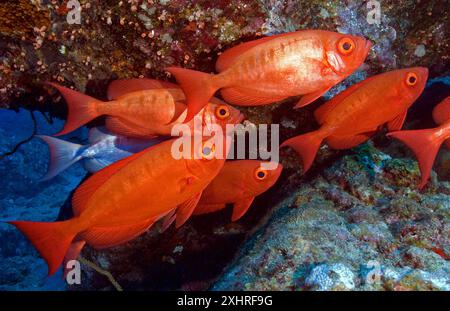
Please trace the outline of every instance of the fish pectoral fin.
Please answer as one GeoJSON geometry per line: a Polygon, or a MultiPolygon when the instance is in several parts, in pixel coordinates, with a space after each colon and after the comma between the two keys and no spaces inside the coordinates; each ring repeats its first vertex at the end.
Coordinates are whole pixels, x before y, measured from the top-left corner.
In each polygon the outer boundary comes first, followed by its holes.
{"type": "Polygon", "coordinates": [[[200,192],[195,195],[178,206],[176,214],[176,225],[175,223],[176,228],[178,228],[183,225],[192,214],[200,199],[202,192],[200,192]]]}
{"type": "Polygon", "coordinates": [[[254,200],[254,197],[251,197],[234,203],[233,211],[231,220],[234,221],[236,221],[242,217],[248,210],[254,200]]]}
{"type": "Polygon", "coordinates": [[[359,134],[352,136],[331,136],[325,139],[329,147],[336,150],[349,149],[354,147],[365,142],[366,141],[376,132],[374,131],[375,132],[371,132],[360,134],[359,134]]]}
{"type": "Polygon", "coordinates": [[[327,87],[318,91],[304,95],[298,102],[294,107],[295,109],[303,107],[313,102],[323,95],[331,89],[331,87],[327,87]]]}
{"type": "Polygon", "coordinates": [[[233,87],[231,88],[224,88],[220,90],[222,96],[226,101],[236,105],[251,106],[264,105],[272,103],[283,100],[288,97],[285,96],[271,97],[258,96],[254,94],[254,91],[248,90],[244,88],[239,88],[233,87]]]}
{"type": "Polygon", "coordinates": [[[173,83],[151,79],[119,79],[111,82],[108,87],[107,96],[109,100],[114,100],[126,94],[139,91],[155,89],[179,89],[180,87],[173,83]]]}
{"type": "Polygon", "coordinates": [[[389,131],[396,131],[401,130],[402,127],[405,121],[407,113],[407,111],[403,112],[405,113],[402,113],[396,117],[392,120],[387,123],[387,127],[389,131]]]}

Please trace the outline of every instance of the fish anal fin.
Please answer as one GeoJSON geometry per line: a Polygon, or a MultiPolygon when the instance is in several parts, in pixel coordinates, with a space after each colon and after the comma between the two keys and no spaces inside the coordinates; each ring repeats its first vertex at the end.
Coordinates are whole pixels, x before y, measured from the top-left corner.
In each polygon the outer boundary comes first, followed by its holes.
{"type": "Polygon", "coordinates": [[[290,33],[285,34],[280,34],[264,37],[251,41],[242,43],[235,46],[223,52],[219,57],[216,63],[216,68],[217,72],[222,72],[228,68],[244,53],[256,46],[262,44],[279,37],[290,35],[290,33]]]}
{"type": "Polygon", "coordinates": [[[192,214],[194,210],[200,199],[202,192],[200,192],[195,195],[178,206],[176,214],[176,225],[175,223],[176,228],[178,228],[183,225],[192,214]]]}
{"type": "Polygon", "coordinates": [[[326,87],[328,88],[322,89],[320,90],[312,93],[306,94],[303,96],[301,98],[298,102],[294,107],[295,109],[300,108],[310,104],[316,100],[327,92],[332,88],[330,87],[326,87]]]}
{"type": "Polygon", "coordinates": [[[234,88],[224,88],[220,90],[221,94],[226,101],[236,105],[247,106],[254,106],[270,104],[284,99],[287,97],[264,97],[255,95],[251,90],[247,91],[246,89],[233,87],[234,88]]]}
{"type": "Polygon", "coordinates": [[[387,123],[387,127],[389,131],[396,131],[401,130],[402,127],[405,121],[407,113],[407,111],[403,112],[405,113],[402,113],[392,120],[387,123]]]}
{"type": "Polygon", "coordinates": [[[129,241],[137,237],[147,231],[155,222],[155,218],[151,218],[138,223],[122,225],[117,225],[109,227],[94,227],[87,230],[83,232],[81,236],[88,244],[94,248],[99,249],[107,248],[119,245],[129,241]]]}
{"type": "Polygon", "coordinates": [[[146,152],[148,148],[144,150],[131,156],[118,161],[103,169],[94,174],[79,186],[76,190],[72,198],[72,204],[74,215],[77,216],[81,214],[85,208],[86,204],[95,191],[105,182],[122,168],[132,161],[136,159],[146,152]]]}
{"type": "Polygon", "coordinates": [[[231,220],[234,221],[236,221],[242,217],[248,210],[252,203],[254,199],[254,197],[251,197],[234,203],[233,211],[231,220]]]}
{"type": "Polygon", "coordinates": [[[329,147],[336,150],[349,149],[361,144],[368,140],[375,132],[374,130],[374,132],[370,132],[362,134],[358,134],[353,136],[330,136],[326,138],[326,142],[329,147]]]}
{"type": "Polygon", "coordinates": [[[109,100],[113,100],[118,98],[126,94],[130,93],[144,90],[157,89],[179,89],[180,87],[175,84],[170,82],[162,81],[151,79],[119,79],[111,82],[108,87],[107,95],[109,100]]]}

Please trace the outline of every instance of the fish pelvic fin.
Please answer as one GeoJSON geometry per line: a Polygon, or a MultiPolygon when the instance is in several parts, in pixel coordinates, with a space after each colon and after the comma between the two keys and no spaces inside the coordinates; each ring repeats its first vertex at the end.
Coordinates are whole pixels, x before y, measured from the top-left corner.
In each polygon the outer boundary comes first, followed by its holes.
{"type": "Polygon", "coordinates": [[[434,129],[400,131],[388,133],[387,136],[392,137],[401,141],[409,147],[414,153],[418,162],[421,175],[421,180],[419,185],[419,189],[423,189],[429,179],[433,164],[439,149],[442,144],[448,137],[444,136],[437,136],[436,133],[440,128],[436,128],[434,129]]]}
{"type": "Polygon", "coordinates": [[[83,147],[82,145],[77,144],[59,139],[53,137],[42,135],[36,135],[41,139],[46,142],[49,148],[50,156],[50,160],[47,174],[40,180],[43,181],[48,180],[56,176],[78,161],[82,159],[80,152],[83,147]]]}
{"type": "Polygon", "coordinates": [[[187,114],[184,123],[189,122],[202,108],[206,106],[213,95],[220,88],[215,85],[214,80],[215,75],[177,67],[169,67],[165,70],[173,74],[183,90],[186,96],[187,110],[187,114]]]}
{"type": "Polygon", "coordinates": [[[327,136],[322,131],[318,130],[313,132],[297,136],[287,140],[281,144],[280,148],[289,146],[295,150],[301,158],[303,166],[303,174],[305,174],[310,168],[314,160],[320,146],[322,142],[327,136]]]}
{"type": "Polygon", "coordinates": [[[66,122],[63,129],[59,132],[53,135],[58,136],[64,135],[73,131],[84,125],[99,116],[101,115],[97,110],[97,105],[100,101],[87,95],[81,93],[54,83],[47,83],[57,89],[61,93],[65,99],[68,107],[68,114],[66,122]]]}
{"type": "Polygon", "coordinates": [[[54,274],[58,269],[62,263],[72,241],[77,234],[71,230],[72,220],[67,221],[53,222],[12,221],[7,222],[17,227],[31,242],[46,262],[48,266],[48,275],[54,274]]]}

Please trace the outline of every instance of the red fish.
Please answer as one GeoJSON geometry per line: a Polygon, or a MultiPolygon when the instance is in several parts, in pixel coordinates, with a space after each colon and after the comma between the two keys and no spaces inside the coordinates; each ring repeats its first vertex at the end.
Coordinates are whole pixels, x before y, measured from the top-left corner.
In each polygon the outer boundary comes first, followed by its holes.
{"type": "Polygon", "coordinates": [[[214,155],[215,149],[211,144],[212,139],[197,142],[193,138],[194,143],[191,152],[191,159],[175,159],[171,152],[173,140],[166,141],[117,162],[93,175],[78,188],[74,194],[72,204],[75,217],[69,220],[53,222],[9,221],[26,235],[46,261],[49,268],[49,274],[53,274],[61,264],[65,256],[73,257],[85,243],[97,248],[110,247],[131,239],[145,231],[158,219],[177,207],[176,225],[180,226],[190,217],[203,191],[219,172],[225,161],[214,155]]]}
{"type": "Polygon", "coordinates": [[[417,67],[392,71],[371,77],[352,86],[339,94],[315,111],[315,118],[321,126],[318,130],[289,139],[283,143],[280,147],[289,146],[294,148],[302,159],[304,173],[309,169],[323,140],[333,149],[348,149],[367,141],[382,125],[386,124],[389,130],[399,130],[403,125],[408,109],[423,91],[428,77],[428,68],[417,67]]]}
{"type": "MultiPolygon", "coordinates": [[[[184,102],[185,98],[183,91],[175,84],[148,79],[132,79],[130,80],[117,80],[112,82],[108,90],[109,102],[103,102],[86,95],[54,83],[48,83],[60,91],[66,100],[68,107],[68,117],[64,129],[54,136],[64,135],[78,128],[99,116],[106,115],[106,128],[113,133],[130,137],[152,137],[157,135],[166,136],[170,135],[175,124],[182,124],[185,120],[187,112],[184,102]]],[[[214,97],[209,103],[199,114],[203,123],[218,124],[224,128],[228,124],[233,124],[241,122],[243,117],[240,111],[214,97]]],[[[189,123],[191,130],[194,125],[193,121],[189,123]]]]}
{"type": "Polygon", "coordinates": [[[271,36],[240,44],[226,51],[219,57],[216,65],[217,75],[213,75],[192,70],[174,67],[167,68],[184,90],[187,98],[188,112],[186,120],[193,118],[207,103],[217,90],[221,89],[221,94],[226,101],[236,105],[251,106],[264,105],[279,101],[292,96],[304,95],[295,107],[302,107],[312,102],[324,94],[332,87],[353,73],[364,61],[371,47],[371,42],[361,37],[320,30],[304,30],[271,36]]]}
{"type": "Polygon", "coordinates": [[[281,163],[275,170],[266,170],[262,165],[263,162],[256,160],[240,160],[226,162],[222,170],[203,192],[199,202],[194,211],[194,215],[209,213],[225,208],[226,204],[234,204],[232,217],[232,221],[238,220],[247,212],[255,197],[263,193],[273,186],[280,176],[282,169],[281,163]]]}
{"type": "Polygon", "coordinates": [[[446,143],[446,147],[450,148],[450,97],[448,97],[433,109],[433,117],[435,121],[439,126],[433,129],[398,131],[389,133],[388,136],[393,137],[401,141],[411,148],[415,154],[419,163],[419,167],[421,172],[421,181],[419,185],[419,189],[422,189],[426,184],[430,176],[430,173],[436,156],[442,143],[446,143]]]}

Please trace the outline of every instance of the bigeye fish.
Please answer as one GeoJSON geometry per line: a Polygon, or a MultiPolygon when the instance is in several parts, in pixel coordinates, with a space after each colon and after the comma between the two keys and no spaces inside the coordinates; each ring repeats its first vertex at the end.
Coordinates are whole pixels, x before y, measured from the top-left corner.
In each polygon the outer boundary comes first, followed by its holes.
{"type": "Polygon", "coordinates": [[[156,221],[177,207],[177,226],[182,225],[190,216],[204,189],[217,175],[223,166],[228,150],[224,150],[224,155],[215,156],[216,149],[211,147],[211,139],[196,141],[193,137],[189,158],[175,159],[171,153],[172,145],[176,139],[165,141],[119,161],[101,170],[90,177],[77,188],[72,199],[74,217],[66,221],[48,222],[20,221],[8,221],[15,226],[28,238],[48,264],[48,274],[55,273],[65,258],[73,258],[86,243],[95,248],[104,248],[120,244],[131,239],[144,232],[156,221]]]}
{"type": "MultiPolygon", "coordinates": [[[[54,136],[64,135],[71,132],[99,116],[106,116],[106,128],[113,133],[130,137],[137,137],[170,136],[173,127],[184,122],[187,115],[184,92],[176,85],[171,83],[148,79],[132,79],[130,80],[116,80],[111,83],[108,90],[108,97],[109,101],[105,102],[98,100],[86,95],[54,83],[47,83],[59,91],[65,99],[68,106],[68,115],[64,128],[54,136]]],[[[237,109],[214,97],[197,115],[201,118],[202,124],[219,124],[224,130],[227,124],[235,124],[243,121],[243,116],[237,109]]],[[[191,130],[195,127],[193,121],[188,123],[191,130]]]]}
{"type": "Polygon", "coordinates": [[[82,145],[52,137],[43,135],[36,135],[41,139],[46,142],[49,148],[50,156],[48,171],[42,180],[48,180],[56,176],[78,161],[82,161],[84,167],[89,173],[94,173],[115,162],[163,141],[169,139],[169,137],[140,138],[132,138],[109,133],[104,127],[94,127],[89,130],[88,141],[88,145],[82,145]]]}
{"type": "MultiPolygon", "coordinates": [[[[267,162],[256,160],[238,160],[234,161],[226,161],[221,171],[202,193],[200,200],[194,210],[193,215],[200,215],[215,212],[225,208],[227,204],[234,204],[231,221],[236,221],[242,217],[247,211],[251,205],[255,197],[263,193],[273,186],[280,176],[282,169],[282,165],[278,164],[277,168],[273,170],[265,170],[263,164],[267,162]]],[[[175,210],[165,216],[161,227],[161,231],[165,231],[175,220],[175,210]]]]}
{"type": "Polygon", "coordinates": [[[271,36],[240,44],[226,51],[220,55],[216,64],[217,76],[192,70],[175,67],[165,69],[173,75],[186,94],[188,109],[186,120],[190,120],[205,106],[216,91],[220,89],[224,100],[236,105],[249,106],[265,105],[285,99],[292,96],[303,96],[296,106],[298,108],[309,104],[324,94],[332,87],[353,73],[364,61],[371,47],[371,42],[362,37],[321,30],[303,30],[271,36]]]}
{"type": "Polygon", "coordinates": [[[389,131],[398,130],[402,128],[408,109],[415,101],[423,91],[428,77],[428,68],[416,67],[391,71],[371,77],[352,86],[340,93],[316,110],[314,114],[316,119],[321,126],[318,130],[289,139],[279,147],[289,146],[296,150],[303,162],[303,173],[309,169],[323,140],[333,149],[348,149],[356,146],[368,140],[382,125],[386,124],[389,131]]]}
{"type": "Polygon", "coordinates": [[[447,97],[433,109],[433,119],[439,126],[432,129],[399,131],[388,133],[388,136],[396,138],[406,144],[414,153],[418,161],[421,174],[421,180],[419,185],[419,189],[422,189],[426,184],[429,178],[432,167],[437,154],[442,144],[445,143],[446,147],[450,149],[450,97],[447,97]]]}
{"type": "Polygon", "coordinates": [[[241,218],[247,211],[251,205],[255,197],[263,193],[273,186],[280,176],[282,169],[282,165],[278,164],[277,168],[273,170],[268,170],[264,169],[263,162],[256,160],[240,160],[236,161],[227,161],[223,168],[217,176],[208,186],[203,192],[199,202],[195,209],[193,214],[197,215],[209,213],[217,211],[226,207],[226,204],[234,204],[231,221],[235,221],[241,218]]]}

